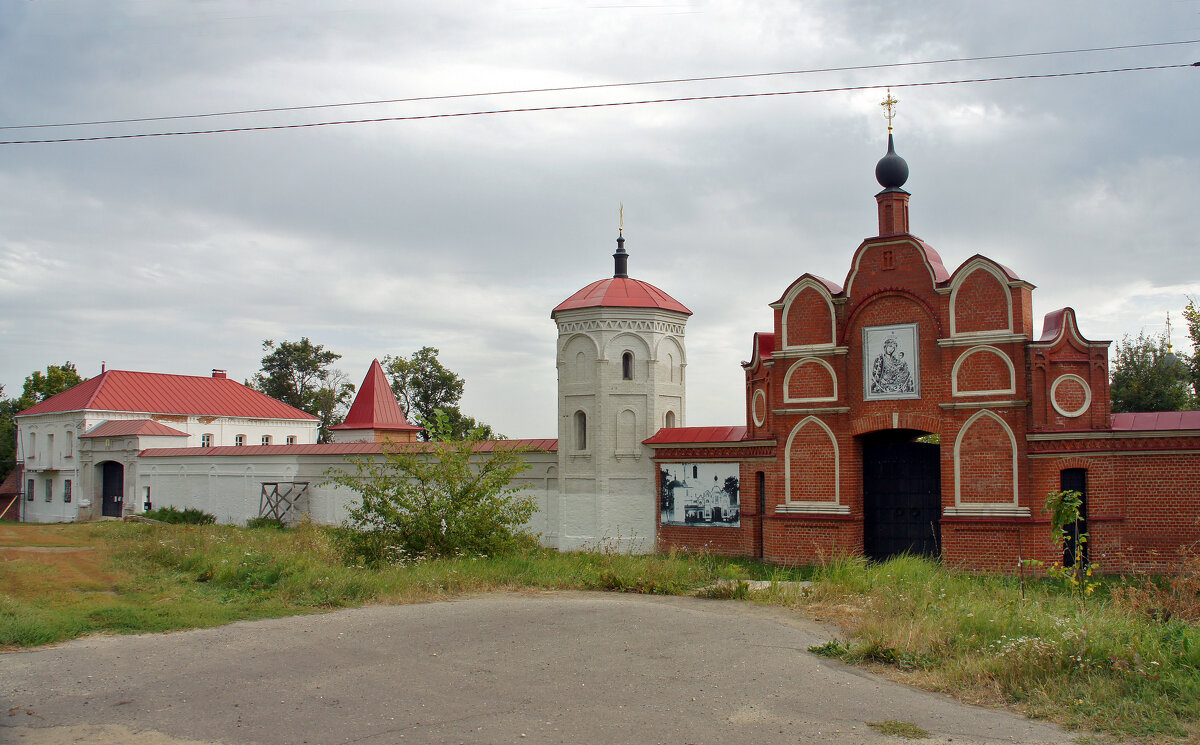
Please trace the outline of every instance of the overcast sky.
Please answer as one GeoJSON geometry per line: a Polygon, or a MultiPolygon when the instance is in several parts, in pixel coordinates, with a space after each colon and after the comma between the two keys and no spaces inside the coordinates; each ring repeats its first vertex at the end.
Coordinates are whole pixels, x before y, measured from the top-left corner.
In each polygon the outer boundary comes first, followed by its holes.
{"type": "MultiPolygon", "coordinates": [[[[183,136],[0,146],[0,383],[14,396],[29,371],[71,359],[86,377],[108,368],[205,375],[219,367],[241,381],[258,371],[263,339],[309,339],[343,355],[338,365],[357,384],[373,358],[438,346],[442,361],[466,379],[463,410],[513,437],[556,436],[553,306],[592,280],[611,275],[619,203],[624,203],[631,276],[656,284],[689,307],[687,424],[744,424],[742,369],[754,331],[771,329],[771,303],[805,271],[843,282],[853,250],[876,230],[874,165],[887,147],[881,88],[866,90],[183,136]]],[[[0,0],[0,141],[271,125],[773,91],[790,91],[1182,64],[1200,61],[1200,44],[982,61],[75,127],[13,127],[484,92],[902,63],[1200,39],[1200,0],[851,1],[618,3],[341,0],[0,0]]],[[[1076,308],[1084,335],[1109,340],[1142,330],[1158,334],[1200,288],[1200,68],[895,89],[897,150],[910,162],[911,229],[937,249],[950,271],[976,252],[993,257],[1035,285],[1035,320],[1064,305],[1076,308]]]]}

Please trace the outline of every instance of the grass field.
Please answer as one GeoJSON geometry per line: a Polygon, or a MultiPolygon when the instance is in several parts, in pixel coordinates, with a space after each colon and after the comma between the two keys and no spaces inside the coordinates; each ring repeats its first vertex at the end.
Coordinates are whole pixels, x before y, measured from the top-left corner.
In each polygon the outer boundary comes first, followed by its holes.
{"type": "Polygon", "coordinates": [[[214,626],[239,620],[313,612],[368,603],[407,603],[496,590],[577,589],[689,595],[722,579],[813,580],[805,594],[779,587],[750,594],[736,584],[706,595],[744,598],[813,614],[841,631],[814,652],[873,668],[916,685],[989,705],[1013,705],[1029,715],[1100,733],[1099,741],[1167,743],[1200,741],[1200,568],[1172,582],[1110,579],[1089,596],[1075,594],[1050,581],[1027,582],[1023,590],[1015,578],[954,573],[933,562],[905,557],[877,565],[849,559],[818,568],[784,569],[702,555],[626,556],[606,552],[563,554],[531,546],[501,557],[462,557],[373,570],[344,565],[331,530],[310,526],[287,530],[107,522],[69,525],[0,525],[0,646],[10,649],[50,643],[94,633],[130,633],[214,626]]]}

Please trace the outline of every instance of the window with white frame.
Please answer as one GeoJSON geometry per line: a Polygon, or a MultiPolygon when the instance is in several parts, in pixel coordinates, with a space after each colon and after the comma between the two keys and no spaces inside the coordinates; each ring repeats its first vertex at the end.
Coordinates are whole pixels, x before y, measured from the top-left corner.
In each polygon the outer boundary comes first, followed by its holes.
{"type": "Polygon", "coordinates": [[[246,442],[246,435],[242,434],[236,434],[235,437],[235,446],[245,446],[246,442]]]}
{"type": "Polygon", "coordinates": [[[297,444],[297,437],[294,435],[288,435],[286,438],[286,444],[291,445],[297,444]]]}
{"type": "Polygon", "coordinates": [[[208,448],[213,447],[213,435],[210,433],[205,433],[201,435],[201,447],[208,448]]]}
{"type": "Polygon", "coordinates": [[[34,501],[35,485],[35,481],[36,480],[32,479],[27,480],[26,497],[26,501],[34,501]]]}
{"type": "Polygon", "coordinates": [[[72,480],[67,478],[64,482],[63,493],[63,499],[64,503],[72,503],[72,480]]]}
{"type": "Polygon", "coordinates": [[[261,438],[261,445],[272,445],[272,436],[268,434],[264,434],[261,438]]]}
{"type": "Polygon", "coordinates": [[[47,479],[44,483],[44,502],[51,502],[53,495],[53,483],[52,479],[47,479]]]}

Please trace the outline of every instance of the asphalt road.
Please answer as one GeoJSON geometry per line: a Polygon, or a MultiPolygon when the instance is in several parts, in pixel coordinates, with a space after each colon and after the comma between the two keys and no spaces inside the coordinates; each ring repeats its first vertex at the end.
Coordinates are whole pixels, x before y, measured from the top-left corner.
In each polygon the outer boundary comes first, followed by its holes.
{"type": "Polygon", "coordinates": [[[240,623],[215,629],[155,635],[94,637],[50,648],[0,655],[0,742],[27,745],[181,745],[193,743],[248,745],[559,743],[658,743],[706,745],[716,743],[898,743],[906,741],[877,733],[866,723],[893,720],[912,722],[932,734],[919,742],[1060,744],[1073,740],[1060,729],[1005,712],[963,705],[946,697],[914,690],[808,653],[807,647],[829,640],[829,631],[791,612],[736,602],[591,593],[553,593],[536,595],[491,595],[440,603],[364,608],[311,616],[240,623]]]}

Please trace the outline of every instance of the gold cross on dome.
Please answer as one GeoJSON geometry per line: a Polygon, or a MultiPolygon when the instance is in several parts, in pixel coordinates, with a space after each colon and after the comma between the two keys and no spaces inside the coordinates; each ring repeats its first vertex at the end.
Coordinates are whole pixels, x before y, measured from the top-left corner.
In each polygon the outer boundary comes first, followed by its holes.
{"type": "Polygon", "coordinates": [[[619,232],[623,232],[623,203],[620,203],[619,208],[619,232]]]}
{"type": "Polygon", "coordinates": [[[887,96],[881,104],[886,110],[885,116],[888,122],[888,130],[890,134],[892,131],[892,122],[896,115],[895,110],[895,106],[899,101],[890,94],[890,87],[887,90],[887,96]]]}

